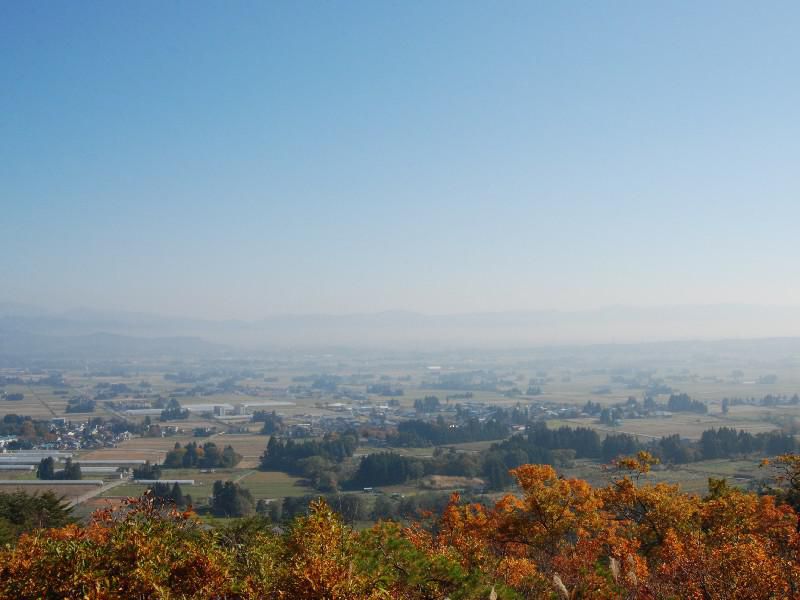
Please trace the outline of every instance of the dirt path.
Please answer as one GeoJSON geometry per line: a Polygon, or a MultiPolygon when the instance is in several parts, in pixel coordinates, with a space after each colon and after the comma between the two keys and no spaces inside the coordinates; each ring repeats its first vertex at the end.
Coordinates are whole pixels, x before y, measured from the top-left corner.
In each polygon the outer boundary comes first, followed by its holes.
{"type": "Polygon", "coordinates": [[[249,470],[235,478],[234,481],[235,483],[239,483],[240,481],[256,472],[255,470],[249,470]]]}
{"type": "Polygon", "coordinates": [[[53,417],[57,417],[56,413],[49,404],[45,402],[33,388],[30,384],[26,387],[29,391],[36,399],[46,410],[50,412],[53,417]]]}
{"type": "Polygon", "coordinates": [[[123,484],[128,483],[128,479],[118,479],[120,480],[115,480],[98,487],[84,494],[69,502],[68,506],[73,507],[89,500],[105,492],[123,484]]]}

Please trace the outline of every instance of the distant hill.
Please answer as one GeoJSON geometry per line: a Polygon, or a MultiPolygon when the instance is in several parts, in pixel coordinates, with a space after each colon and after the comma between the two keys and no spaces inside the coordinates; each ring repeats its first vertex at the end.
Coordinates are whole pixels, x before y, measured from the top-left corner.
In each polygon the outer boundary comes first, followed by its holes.
{"type": "Polygon", "coordinates": [[[98,333],[70,336],[45,335],[0,329],[0,365],[20,359],[78,360],[97,359],[105,360],[189,356],[219,355],[225,350],[223,346],[196,338],[182,337],[145,338],[106,333],[98,333]]]}
{"type": "Polygon", "coordinates": [[[800,337],[800,308],[739,305],[640,307],[613,307],[582,311],[536,311],[435,315],[396,311],[368,314],[334,315],[296,315],[274,316],[255,321],[219,321],[84,309],[58,313],[0,303],[0,352],[17,352],[27,348],[37,352],[45,348],[67,353],[71,347],[86,353],[93,342],[111,352],[139,352],[178,350],[195,354],[220,352],[222,345],[249,351],[294,348],[381,348],[423,350],[458,348],[525,348],[688,341],[734,340],[800,337]]]}

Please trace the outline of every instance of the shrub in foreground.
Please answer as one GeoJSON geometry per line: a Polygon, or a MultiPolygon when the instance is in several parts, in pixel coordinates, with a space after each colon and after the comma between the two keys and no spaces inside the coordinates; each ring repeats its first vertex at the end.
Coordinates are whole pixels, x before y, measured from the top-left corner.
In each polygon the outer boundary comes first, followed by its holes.
{"type": "Polygon", "coordinates": [[[718,480],[710,482],[711,493],[705,497],[683,494],[675,485],[642,483],[654,459],[644,452],[617,462],[608,485],[598,489],[579,479],[563,479],[547,465],[524,465],[512,471],[520,494],[504,496],[493,506],[462,503],[455,494],[441,516],[421,515],[421,520],[408,526],[384,521],[365,531],[352,530],[322,501],[313,502],[307,515],[297,517],[285,530],[273,530],[266,519],[250,518],[217,530],[203,525],[190,513],[173,510],[151,496],[129,501],[119,509],[99,511],[85,527],[73,525],[30,533],[0,552],[0,599],[64,598],[110,600],[136,598],[242,599],[246,598],[329,599],[487,599],[493,591],[499,599],[578,598],[661,598],[752,599],[791,598],[800,596],[800,538],[792,491],[800,480],[800,458],[789,456],[779,458],[778,494],[760,495],[734,490],[718,480]]]}

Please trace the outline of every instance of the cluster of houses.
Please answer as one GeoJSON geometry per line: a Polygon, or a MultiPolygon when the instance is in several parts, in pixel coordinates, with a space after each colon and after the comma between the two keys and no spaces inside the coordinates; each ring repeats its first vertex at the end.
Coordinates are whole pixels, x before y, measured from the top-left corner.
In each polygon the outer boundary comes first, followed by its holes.
{"type": "MultiPolygon", "coordinates": [[[[113,424],[96,419],[88,421],[74,422],[62,417],[51,418],[49,425],[49,432],[45,439],[41,439],[33,443],[33,449],[44,451],[61,451],[84,450],[116,447],[121,442],[133,437],[129,431],[118,431],[113,424]]],[[[0,436],[0,453],[9,451],[10,447],[17,446],[19,442],[23,441],[19,436],[13,435],[0,436]]]]}

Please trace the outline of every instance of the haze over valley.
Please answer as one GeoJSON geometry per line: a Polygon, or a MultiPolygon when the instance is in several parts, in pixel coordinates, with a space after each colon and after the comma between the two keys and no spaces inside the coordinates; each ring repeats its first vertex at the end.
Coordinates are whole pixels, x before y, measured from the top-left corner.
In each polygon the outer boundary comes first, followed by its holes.
{"type": "Polygon", "coordinates": [[[427,2],[109,2],[0,2],[0,600],[223,600],[579,600],[768,600],[800,598],[800,278],[798,272],[800,117],[800,4],[788,2],[427,2]]]}
{"type": "Polygon", "coordinates": [[[100,357],[111,344],[117,352],[135,354],[148,348],[154,351],[211,355],[215,353],[269,352],[284,349],[321,350],[335,348],[416,351],[426,352],[459,349],[528,349],[551,347],[664,342],[717,342],[720,347],[726,342],[784,337],[789,346],[800,333],[800,308],[734,305],[684,306],[639,308],[617,307],[580,311],[540,311],[435,315],[396,311],[367,314],[278,316],[252,321],[236,320],[218,321],[85,309],[62,312],[51,312],[29,306],[8,303],[0,307],[0,355],[6,358],[36,354],[49,355],[73,351],[85,357],[94,343],[100,357]]]}

